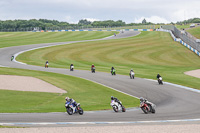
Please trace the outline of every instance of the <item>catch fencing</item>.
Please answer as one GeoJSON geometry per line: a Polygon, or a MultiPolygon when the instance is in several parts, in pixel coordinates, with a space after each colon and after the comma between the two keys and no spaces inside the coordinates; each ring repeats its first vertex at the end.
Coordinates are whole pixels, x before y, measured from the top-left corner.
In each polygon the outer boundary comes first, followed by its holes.
{"type": "Polygon", "coordinates": [[[172,25],[164,25],[160,28],[170,30],[174,35],[176,38],[180,38],[180,43],[184,45],[194,52],[200,56],[200,45],[199,41],[198,43],[196,39],[184,30],[181,31],[174,26],[172,25]]]}

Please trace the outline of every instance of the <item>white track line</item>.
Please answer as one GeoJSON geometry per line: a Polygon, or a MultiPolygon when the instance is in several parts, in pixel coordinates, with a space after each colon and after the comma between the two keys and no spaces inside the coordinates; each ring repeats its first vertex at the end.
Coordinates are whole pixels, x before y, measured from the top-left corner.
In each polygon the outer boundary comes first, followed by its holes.
{"type": "Polygon", "coordinates": [[[111,122],[43,122],[33,123],[29,122],[25,123],[27,122],[21,123],[22,122],[18,123],[17,122],[15,123],[0,123],[0,125],[3,125],[1,126],[6,125],[12,126],[21,125],[88,125],[103,124],[137,124],[152,123],[167,123],[182,122],[199,122],[200,120],[200,118],[196,119],[190,119],[174,120],[163,120],[147,121],[127,121],[111,122]]]}
{"type": "MultiPolygon", "coordinates": [[[[200,93],[200,90],[199,90],[192,88],[180,85],[175,84],[173,83],[167,82],[163,82],[163,83],[177,87],[182,88],[186,90],[188,90],[193,92],[200,93]]],[[[150,81],[157,82],[157,80],[149,79],[143,78],[150,81]]]]}

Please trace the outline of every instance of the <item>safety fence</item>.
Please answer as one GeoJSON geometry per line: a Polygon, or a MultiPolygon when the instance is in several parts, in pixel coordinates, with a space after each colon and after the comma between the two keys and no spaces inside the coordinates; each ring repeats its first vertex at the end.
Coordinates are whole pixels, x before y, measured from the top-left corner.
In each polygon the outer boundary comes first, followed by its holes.
{"type": "MultiPolygon", "coordinates": [[[[195,49],[200,47],[198,46],[194,48],[195,47],[193,47],[189,44],[182,40],[182,38],[177,38],[178,34],[176,34],[177,36],[174,35],[173,28],[169,27],[171,28],[165,29],[156,29],[156,31],[160,31],[169,32],[171,35],[174,41],[180,42],[181,44],[185,46],[189,49],[195,53],[199,56],[200,56],[200,53],[198,49],[195,49]]],[[[174,30],[179,30],[177,28],[174,30]]],[[[200,45],[198,43],[195,45],[200,45]]],[[[174,31],[177,32],[179,31],[174,31]]]]}
{"type": "Polygon", "coordinates": [[[186,32],[185,31],[181,31],[176,28],[175,26],[167,25],[166,26],[162,26],[162,28],[161,29],[157,29],[156,31],[160,31],[169,32],[171,35],[174,41],[180,42],[181,44],[185,46],[189,49],[195,53],[199,56],[200,56],[200,43],[196,42],[197,41],[192,38],[188,37],[186,32]]]}

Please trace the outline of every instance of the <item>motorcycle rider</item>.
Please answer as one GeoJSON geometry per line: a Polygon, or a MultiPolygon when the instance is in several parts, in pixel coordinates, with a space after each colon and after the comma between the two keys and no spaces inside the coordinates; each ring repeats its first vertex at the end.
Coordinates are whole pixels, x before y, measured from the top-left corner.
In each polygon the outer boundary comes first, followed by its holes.
{"type": "Polygon", "coordinates": [[[69,103],[77,107],[77,104],[75,100],[71,98],[67,97],[65,99],[67,104],[67,102],[71,102],[69,103]]]}
{"type": "Polygon", "coordinates": [[[144,102],[144,103],[149,104],[153,104],[150,102],[146,99],[142,97],[140,97],[140,104],[144,102]]]}
{"type": "Polygon", "coordinates": [[[73,64],[70,65],[70,70],[72,70],[72,68],[73,64]]]}
{"type": "Polygon", "coordinates": [[[147,99],[145,99],[142,97],[140,97],[140,104],[144,102],[145,104],[147,101],[147,99]]]}
{"type": "Polygon", "coordinates": [[[111,67],[111,75],[114,69],[114,67],[111,67]]]}
{"type": "Polygon", "coordinates": [[[157,77],[158,83],[160,79],[159,79],[161,76],[158,72],[157,77]]]}
{"type": "Polygon", "coordinates": [[[45,64],[45,69],[47,66],[47,69],[49,64],[48,59],[45,64]]]}
{"type": "Polygon", "coordinates": [[[134,74],[134,73],[133,69],[131,69],[129,75],[132,76],[131,74],[135,75],[134,74]]]}
{"type": "Polygon", "coordinates": [[[94,64],[92,64],[91,69],[92,70],[95,68],[94,64]]]}
{"type": "Polygon", "coordinates": [[[157,75],[157,79],[159,79],[161,77],[159,73],[157,75]]]}
{"type": "Polygon", "coordinates": [[[113,100],[122,106],[121,102],[115,97],[111,96],[111,100],[113,100]]]}
{"type": "Polygon", "coordinates": [[[13,55],[11,58],[11,61],[13,61],[14,57],[13,55]]]}

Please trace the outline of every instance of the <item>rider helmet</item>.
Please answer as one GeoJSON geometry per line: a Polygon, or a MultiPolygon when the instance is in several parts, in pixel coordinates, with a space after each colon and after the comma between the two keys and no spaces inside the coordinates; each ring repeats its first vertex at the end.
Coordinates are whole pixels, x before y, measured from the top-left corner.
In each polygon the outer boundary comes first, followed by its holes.
{"type": "Polygon", "coordinates": [[[67,101],[71,98],[68,97],[66,97],[65,100],[67,101]]]}
{"type": "Polygon", "coordinates": [[[142,97],[140,97],[140,101],[143,102],[144,100],[144,98],[142,97]]]}
{"type": "Polygon", "coordinates": [[[111,96],[111,100],[114,100],[114,98],[115,97],[111,96]]]}

